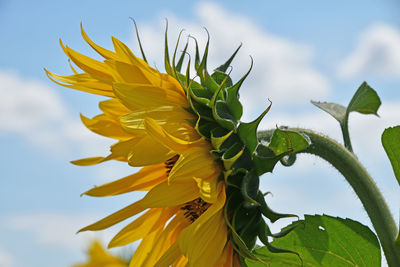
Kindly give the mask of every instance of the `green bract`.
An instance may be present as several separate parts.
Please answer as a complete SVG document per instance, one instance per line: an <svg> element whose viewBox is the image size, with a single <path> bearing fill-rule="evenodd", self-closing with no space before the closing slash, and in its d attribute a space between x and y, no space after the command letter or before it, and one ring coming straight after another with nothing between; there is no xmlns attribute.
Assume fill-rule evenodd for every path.
<svg viewBox="0 0 400 267"><path fill-rule="evenodd" d="M182 54L176 63L177 48L179 43L179 38L171 62L168 54L167 30L165 36L165 68L168 74L176 78L185 90L190 106L190 111L198 115L198 120L192 122L199 133L210 141L214 149L212 153L218 157L224 170L221 179L225 179L227 200L224 212L226 222L230 230L230 239L235 250L241 257L241 261L245 258L262 261L253 254L257 238L267 246L271 252L295 252L274 247L268 243L268 236L276 238L284 235L275 235L270 232L265 220L266 217L272 222L284 217L296 217L295 215L277 213L270 209L264 199L264 195L259 189L260 175L272 171L276 163L285 156L305 149L309 144L309 140L297 132L276 129L269 145L259 143L257 136L257 127L270 108L271 103L262 114L252 122L241 122L242 106L239 100L239 90L252 68L252 61L248 72L234 84L227 70L241 46L239 46L229 59L210 74L207 69L207 60L209 45L209 37L206 44L203 56L200 56L197 40L194 66L199 82L190 78L191 59L189 58L185 73L181 72L182 65L188 45L186 44Z"/></svg>

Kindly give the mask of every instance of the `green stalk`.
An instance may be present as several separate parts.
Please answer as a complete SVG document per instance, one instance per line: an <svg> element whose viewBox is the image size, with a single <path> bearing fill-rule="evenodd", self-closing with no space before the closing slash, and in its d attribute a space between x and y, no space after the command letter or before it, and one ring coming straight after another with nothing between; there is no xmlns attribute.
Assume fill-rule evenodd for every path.
<svg viewBox="0 0 400 267"><path fill-rule="evenodd" d="M387 261L390 267L400 267L400 247L395 244L395 240L398 233L398 229L395 221L382 194L369 174L352 153L336 141L319 133L310 130L302 129L290 129L307 135L311 141L311 145L306 149L298 153L307 153L319 156L330 163L344 176L355 192L362 203L371 221L379 239ZM268 141L274 131L270 130L268 131L262 131L258 133L258 138Z"/></svg>

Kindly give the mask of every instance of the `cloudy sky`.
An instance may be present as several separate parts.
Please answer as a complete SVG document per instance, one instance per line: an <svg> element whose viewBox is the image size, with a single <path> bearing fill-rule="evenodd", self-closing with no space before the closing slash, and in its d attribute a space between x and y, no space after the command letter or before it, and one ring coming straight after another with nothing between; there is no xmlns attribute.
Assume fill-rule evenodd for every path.
<svg viewBox="0 0 400 267"><path fill-rule="evenodd" d="M351 114L350 127L354 150L361 161L370 172L385 195L396 218L399 218L400 188L395 180L389 163L380 144L380 135L386 127L400 125L400 5L395 0L333 1L324 4L320 1L248 1L121 1L111 4L107 1L22 1L0 0L0 143L1 147L0 210L0 267L40 266L44 267L67 266L83 260L87 241L96 236L106 243L120 226L96 234L86 233L74 235L78 229L132 202L141 195L135 194L104 199L78 196L91 187L133 173L133 169L121 164L110 162L95 167L79 167L71 165L68 161L89 156L105 155L110 141L91 133L82 126L79 119L80 112L89 117L98 114L97 102L103 98L60 87L50 82L43 71L43 67L60 74L70 74L68 62L58 43L59 38L71 47L90 56L96 56L80 37L80 21L91 38L104 47L112 48L111 36L118 37L138 53L131 17L137 21L146 53L152 65L162 69L163 34L166 17L169 21L171 46L181 28L185 29L184 36L194 35L203 45L207 35L203 27L207 28L211 35L210 58L210 69L219 65L242 43L243 47L233 64L232 76L239 79L250 67L250 56L254 57L254 69L240 91L245 109L244 120L251 120L265 108L269 98L274 104L262 123L263 130L279 125L298 126L325 132L341 142L341 136L337 122L310 104L310 99L334 102L346 105L359 85L365 80L379 93L383 103L378 113L380 117ZM273 174L262 176L262 189L274 193L267 198L274 210L299 214L326 214L352 218L371 226L367 215L349 185L332 167L315 157L300 156L292 168L277 166ZM276 230L290 221L283 221L272 228ZM127 249L115 253L126 253Z"/></svg>

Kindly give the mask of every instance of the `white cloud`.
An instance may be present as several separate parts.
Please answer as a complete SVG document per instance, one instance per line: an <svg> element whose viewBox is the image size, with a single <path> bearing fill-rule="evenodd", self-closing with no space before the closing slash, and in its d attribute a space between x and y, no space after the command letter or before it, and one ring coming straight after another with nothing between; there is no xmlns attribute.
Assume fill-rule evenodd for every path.
<svg viewBox="0 0 400 267"><path fill-rule="evenodd" d="M5 250L1 247L0 248L0 267L10 267L14 266L15 260L13 256L9 252Z"/></svg>
<svg viewBox="0 0 400 267"><path fill-rule="evenodd" d="M355 49L340 63L337 70L339 75L344 78L350 78L363 75L367 76L371 75L381 77L395 77L400 78L400 31L392 26L384 24L374 24L359 35Z"/></svg>
<svg viewBox="0 0 400 267"><path fill-rule="evenodd" d="M187 21L177 18L170 14L166 14L169 20L170 28L169 34L170 40L174 40L180 27L186 29L185 33L196 37L200 45L204 45L206 37L205 29L195 25L205 26L211 34L209 65L210 69L216 67L225 61L242 41L243 47L232 64L234 77L239 78L247 71L250 65L250 54L255 59L253 70L241 91L241 98L248 110L252 107L265 107L268 97L273 101L283 101L293 104L302 104L308 102L311 97L326 97L330 91L329 81L316 69L312 66L314 53L310 46L299 44L293 41L266 31L250 19L238 14L229 13L215 3L199 3L196 9L196 18L192 21ZM147 52L158 62L162 62L163 44L163 27L158 23L154 24L139 25L141 38ZM174 49L174 44L169 47Z"/></svg>
<svg viewBox="0 0 400 267"><path fill-rule="evenodd" d="M99 232L85 232L76 234L77 230L95 221L94 217L96 218L99 216L81 215L70 215L59 213L39 213L37 214L23 214L11 216L5 219L3 223L6 229L17 232L23 232L25 236L33 236L26 239L33 239L38 245L53 246L74 251L78 250L82 251L87 249L88 241L98 237L101 240L110 240L115 232L115 231L110 230Z"/></svg>
<svg viewBox="0 0 400 267"><path fill-rule="evenodd" d="M88 153L99 153L104 154L106 150L106 140L87 130L78 119L72 119L69 115L70 113L67 107L55 90L52 89L42 82L37 80L28 80L11 71L0 71L0 93L2 96L0 99L0 134L16 134L23 137L30 143L57 154L69 152L70 147L78 148Z"/></svg>

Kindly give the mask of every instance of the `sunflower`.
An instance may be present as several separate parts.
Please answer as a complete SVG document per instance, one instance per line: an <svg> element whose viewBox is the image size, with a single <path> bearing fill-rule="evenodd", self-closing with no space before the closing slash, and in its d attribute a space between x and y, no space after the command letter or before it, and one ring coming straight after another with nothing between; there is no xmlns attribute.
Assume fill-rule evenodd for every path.
<svg viewBox="0 0 400 267"><path fill-rule="evenodd" d="M113 255L112 255L105 250L99 241L95 240L93 240L90 245L88 252L87 250L88 258L88 262L83 264L77 264L72 267L127 267L128 265L120 258Z"/></svg>
<svg viewBox="0 0 400 267"><path fill-rule="evenodd" d="M222 212L226 200L224 182L218 179L222 169L215 156L209 153L212 149L211 143L199 134L191 122L196 119L196 115L187 110L190 106L184 90L177 80L152 68L143 60L136 57L127 46L116 38L112 38L115 52L104 49L92 42L81 27L83 39L106 60L102 62L87 57L60 43L65 53L71 61L85 72L79 73L73 68L74 75L62 76L46 71L51 80L59 84L71 88L109 97L110 99L100 102L99 106L103 113L91 119L81 115L82 121L87 128L96 133L117 140L107 157L93 157L72 162L77 165L90 165L113 159L128 162L132 167L144 166L139 172L107 184L93 188L83 194L101 197L121 194L138 190L149 191L144 198L79 231L102 230L137 214L145 212L124 228L111 240L109 247L122 246L142 239L140 244L131 261L130 266L169 266L182 266L189 262L191 266L212 266L218 262L218 266L232 266L232 248L228 244L228 232Z"/></svg>
<svg viewBox="0 0 400 267"><path fill-rule="evenodd" d="M83 72L79 72L71 65L73 75L61 76L45 70L49 78L59 85L109 98L99 103L101 114L91 118L81 116L82 123L93 132L116 140L107 157L94 157L73 161L75 165L86 166L96 164L109 160L123 161L134 167L142 167L138 172L115 181L88 190L83 194L99 197L112 196L135 191L149 191L142 199L80 230L103 230L133 216L138 216L117 234L109 243L109 247L119 247L141 239L141 241L128 266L243 266L245 258L261 261L253 253L257 237L274 252L287 252L270 246L267 236L272 236L262 216L273 222L280 218L294 215L274 213L266 204L259 188L259 175L272 170L277 161L294 149L280 145L273 149L258 143L256 133L258 124L268 111L270 106L254 122L241 122L242 106L238 99L238 91L250 71L234 85L227 71L240 46L229 59L210 75L206 68L209 40L206 45L203 57L200 57L197 41L194 65L198 81L190 78L191 59L189 58L185 74L180 72L186 55L187 43L179 60L175 61L180 35L171 62L168 51L167 30L165 34L165 74L149 66L138 38L143 59L136 57L124 43L113 37L114 51L107 50L94 43L80 26L83 39L105 60L99 61L84 55L59 42L67 57ZM277 130L278 136L285 138L289 135ZM287 145L291 140L284 140Z"/></svg>

